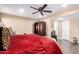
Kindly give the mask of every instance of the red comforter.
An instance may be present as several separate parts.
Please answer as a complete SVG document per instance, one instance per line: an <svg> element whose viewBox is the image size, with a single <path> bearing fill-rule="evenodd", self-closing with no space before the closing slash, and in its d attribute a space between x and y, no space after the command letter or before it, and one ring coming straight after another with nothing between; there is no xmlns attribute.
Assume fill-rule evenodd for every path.
<svg viewBox="0 0 79 59"><path fill-rule="evenodd" d="M61 50L56 42L53 40L42 36L29 34L30 35L16 35L15 37L11 37L10 42L10 48L6 51L0 51L0 54L62 54Z"/></svg>

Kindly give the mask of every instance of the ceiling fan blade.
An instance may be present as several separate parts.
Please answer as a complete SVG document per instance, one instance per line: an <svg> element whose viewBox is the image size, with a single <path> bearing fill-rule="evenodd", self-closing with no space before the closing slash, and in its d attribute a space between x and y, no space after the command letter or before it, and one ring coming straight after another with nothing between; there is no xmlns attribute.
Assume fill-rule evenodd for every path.
<svg viewBox="0 0 79 59"><path fill-rule="evenodd" d="M42 11L47 5L48 4L44 4L42 8L41 6Z"/></svg>
<svg viewBox="0 0 79 59"><path fill-rule="evenodd" d="M40 12L43 17L43 14L41 10Z"/></svg>
<svg viewBox="0 0 79 59"><path fill-rule="evenodd" d="M43 10L43 12L47 12L51 13L52 11L47 10Z"/></svg>
<svg viewBox="0 0 79 59"><path fill-rule="evenodd" d="M31 6L30 8L32 8L36 10L39 10L36 8Z"/></svg>
<svg viewBox="0 0 79 59"><path fill-rule="evenodd" d="M38 13L40 11L35 11L37 12L33 12L32 14Z"/></svg>

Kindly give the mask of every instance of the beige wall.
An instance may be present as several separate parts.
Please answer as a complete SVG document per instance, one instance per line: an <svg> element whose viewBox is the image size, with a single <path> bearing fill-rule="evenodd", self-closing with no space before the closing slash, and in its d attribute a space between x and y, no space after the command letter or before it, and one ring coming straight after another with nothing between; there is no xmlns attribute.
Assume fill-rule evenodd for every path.
<svg viewBox="0 0 79 59"><path fill-rule="evenodd" d="M32 34L33 30L33 25L36 20L31 19L29 18L25 18L16 16L6 15L1 15L1 18L4 23L7 27L12 27L12 28L16 33L17 34L24 34L22 33Z"/></svg>
<svg viewBox="0 0 79 59"><path fill-rule="evenodd" d="M79 39L79 19L75 18L74 18L70 20L70 37L72 41L73 38L74 37L78 38L79 41Z"/></svg>

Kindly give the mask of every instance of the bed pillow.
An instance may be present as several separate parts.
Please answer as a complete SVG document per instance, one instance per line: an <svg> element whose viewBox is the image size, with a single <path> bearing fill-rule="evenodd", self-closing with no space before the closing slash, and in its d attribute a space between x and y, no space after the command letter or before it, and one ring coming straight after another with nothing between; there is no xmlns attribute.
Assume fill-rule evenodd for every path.
<svg viewBox="0 0 79 59"><path fill-rule="evenodd" d="M10 33L7 28L3 27L2 30L2 37L3 49L6 50L10 47Z"/></svg>
<svg viewBox="0 0 79 59"><path fill-rule="evenodd" d="M16 35L12 29L12 27L9 27L8 29L10 33L10 36L15 36Z"/></svg>

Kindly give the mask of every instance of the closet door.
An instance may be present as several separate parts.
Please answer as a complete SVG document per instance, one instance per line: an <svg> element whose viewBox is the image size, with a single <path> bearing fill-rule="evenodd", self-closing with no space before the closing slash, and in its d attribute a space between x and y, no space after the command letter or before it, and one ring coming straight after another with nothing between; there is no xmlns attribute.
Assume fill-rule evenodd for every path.
<svg viewBox="0 0 79 59"><path fill-rule="evenodd" d="M38 23L34 23L34 34L38 33Z"/></svg>
<svg viewBox="0 0 79 59"><path fill-rule="evenodd" d="M41 21L43 22L38 22L34 23L34 34L36 34L44 36L46 35L46 22Z"/></svg>

